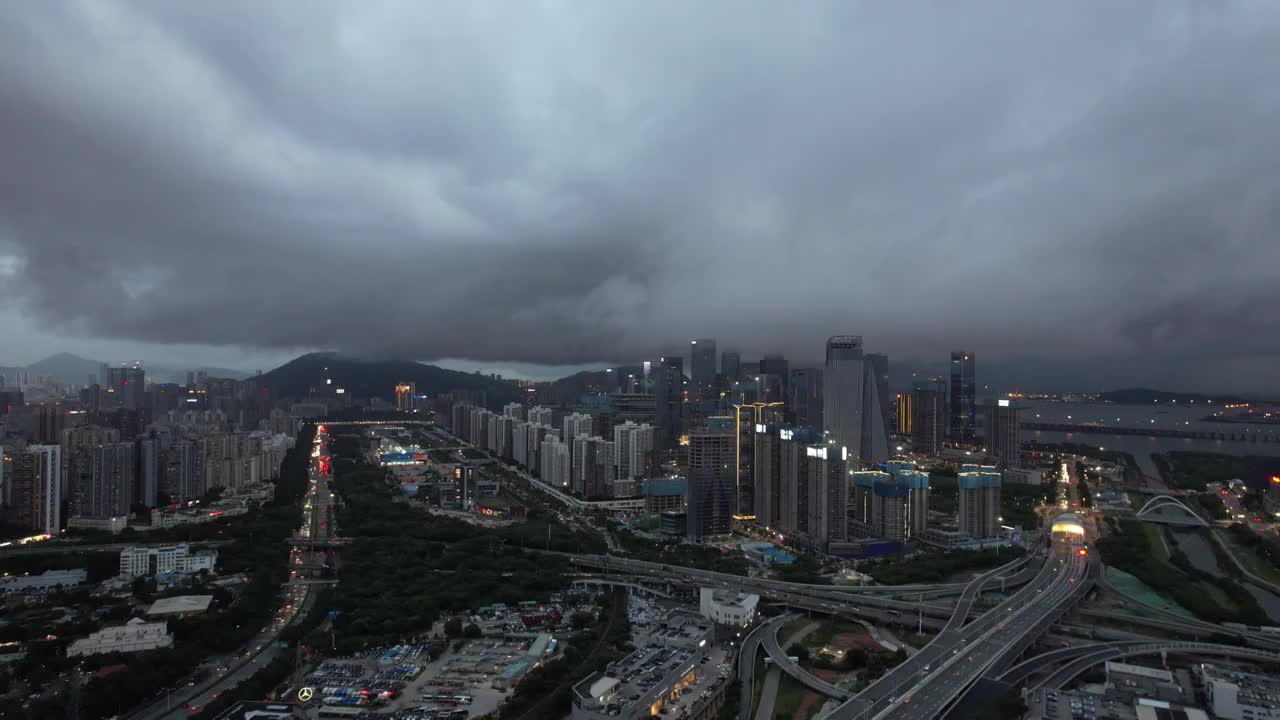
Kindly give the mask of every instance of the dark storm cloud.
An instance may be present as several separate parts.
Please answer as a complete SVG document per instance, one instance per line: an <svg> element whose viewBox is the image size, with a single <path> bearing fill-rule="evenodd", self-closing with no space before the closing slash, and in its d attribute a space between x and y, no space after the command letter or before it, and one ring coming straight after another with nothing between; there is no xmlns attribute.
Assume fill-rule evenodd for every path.
<svg viewBox="0 0 1280 720"><path fill-rule="evenodd" d="M1276 289L1280 273L1280 85L1280 10L1257 3L1025 4L812 3L781 9L766 3L486 3L236 4L65 2L0 10L0 291L37 325L68 333L159 343L198 343L265 348L325 347L398 356L561 363L631 360L709 333L752 353L781 349L801 361L815 359L827 334L856 331L897 357L935 357L954 344L1059 373L1065 355L1110 359L1160 358L1172 380L1203 375L1202 360L1216 356L1248 371L1255 386L1276 380L1274 365L1258 360L1277 352Z"/></svg>

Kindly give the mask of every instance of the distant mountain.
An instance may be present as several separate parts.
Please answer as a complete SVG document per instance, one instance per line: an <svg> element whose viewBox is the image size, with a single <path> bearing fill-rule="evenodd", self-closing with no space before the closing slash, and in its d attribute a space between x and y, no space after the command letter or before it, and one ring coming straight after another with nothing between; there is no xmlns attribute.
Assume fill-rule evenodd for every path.
<svg viewBox="0 0 1280 720"><path fill-rule="evenodd" d="M83 385L87 383L90 375L95 375L99 372L100 362L67 353L58 353L31 364L25 369L34 377L49 376L61 383Z"/></svg>
<svg viewBox="0 0 1280 720"><path fill-rule="evenodd" d="M1103 392L1099 397L1104 401L1129 405L1177 402L1211 402L1227 403L1248 402L1242 397L1231 395L1207 395L1201 394L1163 391L1144 388L1129 388Z"/></svg>
<svg viewBox="0 0 1280 720"><path fill-rule="evenodd" d="M303 398L326 386L326 379L332 380L332 386L342 388L358 397L381 397L391 399L394 395L394 386L401 382L414 382L418 393L430 395L457 390L482 390L486 392L487 404L493 408L519 399L519 390L513 383L495 380L477 373L464 373L414 361L394 360L366 360L342 356L335 353L309 353L254 378L255 383L270 390L276 398Z"/></svg>
<svg viewBox="0 0 1280 720"><path fill-rule="evenodd" d="M191 368L175 368L156 366L144 366L146 371L148 381L160 383L175 383L185 385L187 371L203 371L211 378L243 380L251 377L251 373L240 370L226 368L202 366Z"/></svg>
<svg viewBox="0 0 1280 720"><path fill-rule="evenodd" d="M609 370L583 371L558 379L553 382L562 397L576 398L587 392L608 392L619 385L614 374L641 376L644 369L640 366L622 366Z"/></svg>

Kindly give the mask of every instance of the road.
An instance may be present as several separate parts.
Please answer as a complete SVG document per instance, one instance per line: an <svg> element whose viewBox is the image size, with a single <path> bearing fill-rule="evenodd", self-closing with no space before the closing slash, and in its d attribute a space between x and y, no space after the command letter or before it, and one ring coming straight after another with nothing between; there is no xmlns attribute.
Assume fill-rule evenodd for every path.
<svg viewBox="0 0 1280 720"><path fill-rule="evenodd" d="M740 684L739 720L751 720L754 697L754 689L756 662L764 636L783 624L794 615L784 614L759 625L750 632L743 642L738 655L738 677Z"/></svg>
<svg viewBox="0 0 1280 720"><path fill-rule="evenodd" d="M306 571L291 570L290 582L285 583L281 606L272 620L233 660L226 673L202 683L185 686L127 714L127 720L175 720L186 717L187 711L196 711L214 700L217 696L247 679L270 663L280 651L275 646L276 639L284 628L304 618L314 602L316 594L310 585L296 585L292 582L299 579ZM322 430L317 432L310 469L310 484L304 505L299 533L303 537L325 539L331 535L332 505L329 483L331 470L328 448L328 435ZM296 546L290 553L290 567L323 563L317 552Z"/></svg>
<svg viewBox="0 0 1280 720"><path fill-rule="evenodd" d="M939 712L949 699L939 704L939 700L950 693L951 698L969 685L969 674L981 671L991 659L1005 651L1013 640L1013 634L1031 627L1022 623L1031 614L1048 609L1047 605L1056 602L1059 585L1075 588L1074 567L1079 565L1081 579L1087 557L1078 555L1068 541L1054 540L1050 555L1033 580L997 607L966 623L983 586L997 576L1002 569L990 571L969 584L943 630L928 644L853 698L825 716L837 720L879 717L909 705ZM1041 622L1039 630L1047 629L1048 623ZM934 717L923 712L919 717Z"/></svg>
<svg viewBox="0 0 1280 720"><path fill-rule="evenodd" d="M57 554L92 552L118 552L130 547L162 547L171 546L177 543L140 542L101 544L82 544L72 543L61 540L50 540L19 546L0 548L0 557L6 557L26 555ZM195 541L184 543L193 548L214 548L226 545L229 541L219 540L217 541Z"/></svg>
<svg viewBox="0 0 1280 720"><path fill-rule="evenodd" d="M777 667L771 667L766 675L760 700L760 704L754 716L756 720L772 720L781 673Z"/></svg>
<svg viewBox="0 0 1280 720"><path fill-rule="evenodd" d="M924 720L941 716L946 708L986 671L990 665L1046 630L1062 606L1078 596L1085 584L1090 558L1079 553L1080 547L1066 541L1055 541L1050 559L1044 566L1050 570L1048 576L1034 584L1036 591L1027 602L1017 604L1007 602L990 611L965 630L968 637L958 646L952 646L949 658L944 654L944 662L936 668L924 667L926 675L895 700L892 707L875 715L876 718L918 718Z"/></svg>

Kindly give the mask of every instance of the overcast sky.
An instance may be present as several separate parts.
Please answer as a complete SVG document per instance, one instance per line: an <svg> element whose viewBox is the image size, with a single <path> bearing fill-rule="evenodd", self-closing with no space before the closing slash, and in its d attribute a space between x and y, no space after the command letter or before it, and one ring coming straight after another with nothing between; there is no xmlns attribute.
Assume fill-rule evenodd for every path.
<svg viewBox="0 0 1280 720"><path fill-rule="evenodd" d="M314 347L416 359L461 358L492 368L636 361L709 335L750 357L781 350L797 365L818 360L827 335L853 332L895 359L935 362L960 346L1027 383L1159 384L1185 389L1276 390L1280 379L1280 6L1270 2L747 2L194 2L58 1L0 5L0 362L28 362L62 349L113 361L132 357L253 369Z"/></svg>

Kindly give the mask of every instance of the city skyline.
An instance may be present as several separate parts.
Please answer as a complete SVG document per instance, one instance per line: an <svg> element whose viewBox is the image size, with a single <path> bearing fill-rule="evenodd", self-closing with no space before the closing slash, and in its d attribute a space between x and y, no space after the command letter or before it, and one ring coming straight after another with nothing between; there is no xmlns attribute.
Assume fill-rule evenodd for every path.
<svg viewBox="0 0 1280 720"><path fill-rule="evenodd" d="M693 337L716 337L719 346L782 353L796 364L816 362L824 336L853 331L893 359L925 361L958 346L975 353L994 372L1002 361L1020 370L1019 385L1055 380L1079 387L1145 384L1191 390L1254 391L1277 386L1275 319L1265 309L1280 265L1268 203L1280 181L1259 159L1275 144L1274 87L1261 81L1280 61L1265 49L1280 31L1280 11L1267 6L1134 7L1099 15L1082 6L1004 8L817 4L801 12L732 13L716 2L671 13L660 5L584 11L531 7L497 17L453 6L427 19L386 6L255 13L107 2L88 9L55 5L4 11L0 42L0 126L13 153L0 176L0 332L21 363L62 349L110 360L135 357L260 369L312 348L420 360L460 357L481 365L579 366L676 353ZM1212 107L1202 102L1201 87L1214 87ZM1046 66L1045 52L1071 60Z"/></svg>

